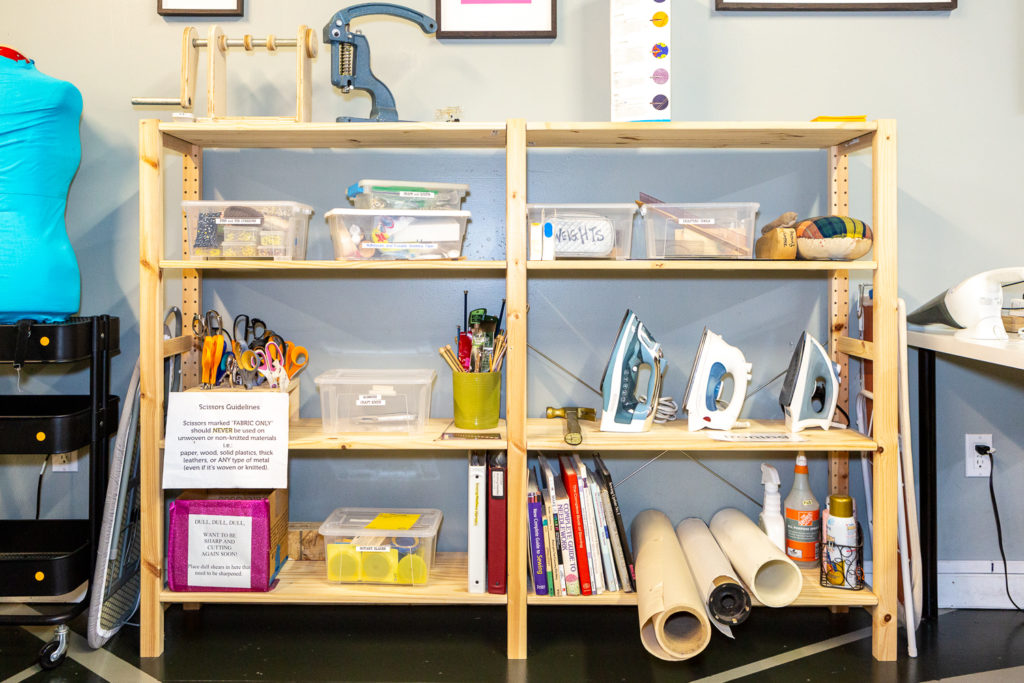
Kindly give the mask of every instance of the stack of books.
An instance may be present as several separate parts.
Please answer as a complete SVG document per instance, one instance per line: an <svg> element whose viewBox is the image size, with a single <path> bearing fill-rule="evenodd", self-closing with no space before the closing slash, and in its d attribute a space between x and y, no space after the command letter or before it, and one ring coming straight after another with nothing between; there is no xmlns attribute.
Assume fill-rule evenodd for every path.
<svg viewBox="0 0 1024 683"><path fill-rule="evenodd" d="M528 491L528 509L530 573L536 595L570 596L599 594L608 591L635 592L635 570L626 532L610 474L600 456L593 455L593 468L588 467L579 455L574 453L550 461L543 455L538 456L537 471L530 469Z"/></svg>

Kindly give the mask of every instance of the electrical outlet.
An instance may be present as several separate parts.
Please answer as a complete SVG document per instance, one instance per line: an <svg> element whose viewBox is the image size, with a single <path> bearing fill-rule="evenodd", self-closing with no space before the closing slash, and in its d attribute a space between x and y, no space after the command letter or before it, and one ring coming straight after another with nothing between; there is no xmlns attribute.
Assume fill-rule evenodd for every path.
<svg viewBox="0 0 1024 683"><path fill-rule="evenodd" d="M984 445L992 448L993 443L991 434L965 434L965 445L966 477L988 477L991 472L991 461L990 456L979 454L975 447L979 445Z"/></svg>
<svg viewBox="0 0 1024 683"><path fill-rule="evenodd" d="M53 454L51 458L52 471L57 472L78 472L78 463L77 452L73 452L66 453Z"/></svg>

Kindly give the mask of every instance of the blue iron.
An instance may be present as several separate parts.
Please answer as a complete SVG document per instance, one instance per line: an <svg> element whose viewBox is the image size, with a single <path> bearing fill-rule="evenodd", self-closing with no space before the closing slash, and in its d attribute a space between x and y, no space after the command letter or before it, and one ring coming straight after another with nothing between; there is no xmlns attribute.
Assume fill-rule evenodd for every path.
<svg viewBox="0 0 1024 683"><path fill-rule="evenodd" d="M726 343L720 336L705 327L684 396L684 408L688 414L688 431L697 431L704 428L730 430L735 424L742 406L752 367L739 349ZM730 379L733 385L731 395L726 399L722 394Z"/></svg>
<svg viewBox="0 0 1024 683"><path fill-rule="evenodd" d="M667 367L661 348L635 313L627 309L605 370L602 385L603 408L600 429L609 432L641 432L650 430L655 414L661 391L663 374ZM646 371L648 376L644 394L638 394L641 371Z"/></svg>

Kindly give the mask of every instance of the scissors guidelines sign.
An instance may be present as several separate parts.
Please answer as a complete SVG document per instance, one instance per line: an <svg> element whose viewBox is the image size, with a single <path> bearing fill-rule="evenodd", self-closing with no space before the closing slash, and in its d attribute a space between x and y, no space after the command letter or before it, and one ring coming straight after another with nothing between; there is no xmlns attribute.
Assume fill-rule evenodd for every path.
<svg viewBox="0 0 1024 683"><path fill-rule="evenodd" d="M289 403L286 392L178 392L169 395L163 474L163 488L287 488L288 438Z"/></svg>

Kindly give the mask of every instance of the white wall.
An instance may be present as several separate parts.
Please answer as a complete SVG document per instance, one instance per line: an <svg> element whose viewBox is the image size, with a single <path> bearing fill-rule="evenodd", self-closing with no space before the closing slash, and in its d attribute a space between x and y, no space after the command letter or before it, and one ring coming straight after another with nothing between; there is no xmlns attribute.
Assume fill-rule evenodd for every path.
<svg viewBox="0 0 1024 683"><path fill-rule="evenodd" d="M912 309L971 273L1024 261L1017 210L1024 107L1021 36L1024 6L1011 0L964 2L954 12L794 13L720 13L710 0L674 0L672 104L675 120L807 120L818 114L862 114L899 120L900 291ZM130 97L176 95L180 30L194 21L158 17L153 0L53 1L42 3L0 2L0 40L34 58L40 71L75 83L83 92L82 165L70 192L67 223L83 271L83 313L108 312L122 317L122 353L114 365L114 386L124 387L137 353L137 121L171 113L130 107ZM814 278L689 278L568 280L546 276L531 284L531 341L597 384L624 307L632 305L665 345L670 362L669 392L681 396L701 329L706 324L743 349L755 367L754 386L782 371L801 327L823 334L826 305ZM435 109L460 104L466 121L608 119L607 2L561 0L558 11L558 38L552 41L437 41L401 19L357 19L370 41L374 72L390 87L402 119L431 120ZM232 275L207 284L207 303L232 313L262 310L315 348L303 392L303 415L320 414L312 376L343 363L409 363L438 368L434 414L445 414L450 389L433 348L452 334L461 312L462 289L471 288L474 305L498 306L503 284L495 278L409 280L363 276L301 284L275 277L260 281ZM531 152L529 198L534 201L632 201L639 189L680 201L759 201L762 223L790 208L808 216L825 209L822 154L599 152ZM207 197L296 199L315 205L309 255L330 257L323 212L345 204L341 188L363 177L427 177L471 183L469 254L487 257L503 250L503 159L490 153L399 154L321 152L278 153L228 152L207 155ZM998 557L984 481L963 479L963 432L995 433L1004 530L1021 527L1024 511L1012 495L1023 483L1020 373L939 360L940 559L992 559ZM320 455L293 458L293 519L319 519L340 504L427 505L446 509L442 548L463 545L462 463L450 458L401 455L387 461ZM654 462L623 488L627 516L651 505L675 517L710 514L726 503L754 512L756 507L679 457ZM236 52L228 56L230 114L286 114L292 107L294 53L284 49L274 56ZM249 0L244 20L221 20L227 33L290 36L302 22L318 31L342 4L317 0L295 3ZM595 403L596 398L531 355L530 413L539 415L546 403ZM315 67L314 121L369 112L366 97L339 95L329 86L329 56L323 46ZM8 468L0 486L0 515L30 514L38 464ZM84 508L72 475L52 475L43 502L55 515ZM760 497L758 458L727 457L712 464L755 497ZM21 383L26 391L65 391L74 382L58 371L34 371ZM853 214L869 219L865 161L853 161ZM776 417L776 384L749 401L745 415ZM616 476L624 476L643 461L639 456L612 459ZM824 498L824 460L812 463L817 489ZM1009 559L1024 556L1018 537L1007 535ZM2 369L0 391L15 392L11 371ZM432 14L433 2L417 0L406 5ZM287 312L300 299L308 312L293 317ZM788 488L790 463L776 459ZM197 111L206 106L201 78ZM853 493L863 494L854 466Z"/></svg>

